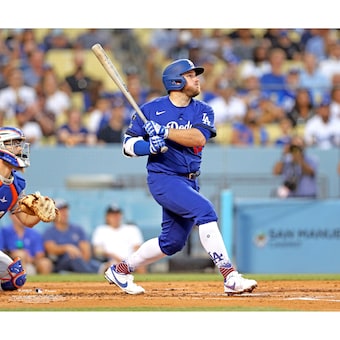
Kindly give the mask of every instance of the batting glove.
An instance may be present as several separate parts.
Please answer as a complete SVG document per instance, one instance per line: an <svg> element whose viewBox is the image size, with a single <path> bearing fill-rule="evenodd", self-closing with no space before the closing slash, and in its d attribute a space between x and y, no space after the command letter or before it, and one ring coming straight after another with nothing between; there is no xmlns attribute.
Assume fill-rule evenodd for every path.
<svg viewBox="0 0 340 340"><path fill-rule="evenodd" d="M168 137L169 130L168 128L153 121L147 121L144 125L143 127L150 137L156 136L156 135L161 137L165 139Z"/></svg>
<svg viewBox="0 0 340 340"><path fill-rule="evenodd" d="M163 147L165 147L165 143L164 138L161 137L156 135L156 136L149 137L151 138L149 140L150 144L149 149L151 154L156 154L160 152Z"/></svg>

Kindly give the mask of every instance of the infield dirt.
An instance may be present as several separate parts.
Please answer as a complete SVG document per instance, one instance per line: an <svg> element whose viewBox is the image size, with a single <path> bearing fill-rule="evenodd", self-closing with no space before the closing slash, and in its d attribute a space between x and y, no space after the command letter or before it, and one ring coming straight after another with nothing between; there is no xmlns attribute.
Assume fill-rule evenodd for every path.
<svg viewBox="0 0 340 340"><path fill-rule="evenodd" d="M1 310L23 310L32 311L36 310L91 311L127 311L132 310L173 311L189 310L196 311L227 311L231 310L250 311L340 311L340 281L302 281L261 281L256 289L250 294L245 294L230 296L224 295L222 282L137 282L147 290L144 295L130 295L126 294L113 285L103 282L46 282L41 283L27 282L24 288L17 291L0 293L0 302Z"/></svg>

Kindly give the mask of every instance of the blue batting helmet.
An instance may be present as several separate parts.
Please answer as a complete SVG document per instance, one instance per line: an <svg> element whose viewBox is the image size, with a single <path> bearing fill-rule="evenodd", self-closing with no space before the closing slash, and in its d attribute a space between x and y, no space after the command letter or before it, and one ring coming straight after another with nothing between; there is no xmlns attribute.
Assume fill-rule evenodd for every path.
<svg viewBox="0 0 340 340"><path fill-rule="evenodd" d="M186 81L183 74L189 71L194 70L198 76L204 72L204 67L196 67L191 60L187 59L180 59L173 62L167 66L163 72L162 80L165 88L168 92L172 90L180 90L184 88Z"/></svg>
<svg viewBox="0 0 340 340"><path fill-rule="evenodd" d="M30 165L29 152L29 143L25 142L26 138L24 134L20 129L13 127L0 127L0 158L11 165L16 168L25 168Z"/></svg>

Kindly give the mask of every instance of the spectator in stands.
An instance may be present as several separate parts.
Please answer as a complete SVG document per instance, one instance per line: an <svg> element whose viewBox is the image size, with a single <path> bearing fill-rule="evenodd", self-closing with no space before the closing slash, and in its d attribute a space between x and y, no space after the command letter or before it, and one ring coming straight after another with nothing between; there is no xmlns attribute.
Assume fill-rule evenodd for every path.
<svg viewBox="0 0 340 340"><path fill-rule="evenodd" d="M330 109L330 113L331 119L336 119L340 121L340 83L337 83L339 84L333 86L331 90L331 96Z"/></svg>
<svg viewBox="0 0 340 340"><path fill-rule="evenodd" d="M69 49L73 48L73 44L72 42L65 33L63 29L59 28L53 28L55 29L50 29L50 30L43 40L43 45L46 52L52 49Z"/></svg>
<svg viewBox="0 0 340 340"><path fill-rule="evenodd" d="M285 112L287 112L291 110L295 102L296 92L299 87L300 79L300 72L299 68L295 67L292 67L287 71L285 79L285 85L283 93L282 92L281 106Z"/></svg>
<svg viewBox="0 0 340 340"><path fill-rule="evenodd" d="M340 146L340 120L332 120L330 113L330 99L326 97L321 102L316 109L316 114L307 121L305 125L304 134L304 139L307 146L312 146L317 147L323 149L327 149Z"/></svg>
<svg viewBox="0 0 340 340"><path fill-rule="evenodd" d="M92 46L97 43L101 44L104 49L109 49L112 47L110 46L111 40L111 30L107 29L102 29L93 28L89 29L85 30L87 31L81 33L75 40L74 43L74 47L82 49L87 49L87 50L91 49Z"/></svg>
<svg viewBox="0 0 340 340"><path fill-rule="evenodd" d="M285 94L286 75L284 71L284 65L286 61L286 54L282 49L278 48L274 48L269 51L269 60L271 67L271 71L262 75L260 78L260 82L262 90L272 101L277 106L283 107L283 103L282 100Z"/></svg>
<svg viewBox="0 0 340 340"><path fill-rule="evenodd" d="M237 94L235 88L231 82L222 76L218 81L216 87L216 97L207 102L213 108L215 115L215 124L219 124L228 123L236 121L241 121L245 115L247 110L246 104Z"/></svg>
<svg viewBox="0 0 340 340"><path fill-rule="evenodd" d="M19 61L22 57L22 38L24 30L25 29L9 29L7 35L4 39L5 39L5 43L7 47L10 52L10 59L13 61Z"/></svg>
<svg viewBox="0 0 340 340"><path fill-rule="evenodd" d="M84 93L88 92L89 88L91 84L92 78L88 75L85 72L84 65L85 67L85 58L84 51L82 50L74 50L74 56L73 60L74 68L73 72L65 77L65 80L69 86L71 90L71 92L80 92Z"/></svg>
<svg viewBox="0 0 340 340"><path fill-rule="evenodd" d="M253 30L248 28L245 28L241 29L237 29L237 30L233 32L233 38L232 49L233 53L240 62L244 60L251 60L253 55L253 52L258 43L252 31Z"/></svg>
<svg viewBox="0 0 340 340"><path fill-rule="evenodd" d="M106 116L102 117L104 118L100 124L100 127L97 133L97 143L101 144L110 143L122 143L125 130L127 127L125 123L126 112L126 108L124 102L124 101L121 97L117 97L112 100L112 105L110 114L107 121Z"/></svg>
<svg viewBox="0 0 340 340"><path fill-rule="evenodd" d="M88 91L84 97L84 112L88 112L92 110L96 107L96 103L98 99L107 95L111 95L112 93L106 91L103 81L100 79L92 79L92 80L89 85Z"/></svg>
<svg viewBox="0 0 340 340"><path fill-rule="evenodd" d="M279 132L274 138L274 145L277 146L284 146L290 143L293 135L294 133L294 128L291 120L287 117L282 117L277 124L278 124Z"/></svg>
<svg viewBox="0 0 340 340"><path fill-rule="evenodd" d="M312 105L317 105L321 100L325 94L329 91L331 87L331 83L329 79L325 75L320 72L319 68L319 64L316 56L312 53L305 52L302 57L303 65L300 72L300 86L308 89L311 95Z"/></svg>
<svg viewBox="0 0 340 340"><path fill-rule="evenodd" d="M178 38L176 43L169 51L168 57L172 59L188 59L189 57L190 50L193 39L190 29L181 29L177 37Z"/></svg>
<svg viewBox="0 0 340 340"><path fill-rule="evenodd" d="M30 119L30 116L28 112L27 113L27 109L24 105L20 105L16 107L16 111L15 120L14 126L20 128L24 133L26 137L26 141L30 143L32 145L37 145L41 143L42 142L43 134L40 124L36 121Z"/></svg>
<svg viewBox="0 0 340 340"><path fill-rule="evenodd" d="M25 85L22 71L18 68L12 68L8 74L8 85L0 91L0 113L3 114L6 120L13 120L15 116L15 109L17 105L25 105L29 111L35 111L37 102L37 95L36 91L34 87Z"/></svg>
<svg viewBox="0 0 340 340"><path fill-rule="evenodd" d="M58 144L63 145L70 147L77 145L92 145L96 143L96 135L89 132L83 121L83 114L79 109L75 107L71 107L66 113L66 122L59 127L56 132L57 142Z"/></svg>
<svg viewBox="0 0 340 340"><path fill-rule="evenodd" d="M27 63L23 70L23 74L24 82L26 85L34 87L37 92L38 86L42 77L43 77L47 69L52 67L46 62L46 58L45 53L41 48L35 48L27 54Z"/></svg>
<svg viewBox="0 0 340 340"><path fill-rule="evenodd" d="M333 73L331 84L331 88L335 86L339 86L340 84L340 73L335 73L334 75Z"/></svg>
<svg viewBox="0 0 340 340"><path fill-rule="evenodd" d="M268 60L268 54L269 48L267 43L266 45L266 40L262 40L258 45L254 47L252 57L248 60L244 60L240 67L240 75L243 79L250 74L251 74L259 78L265 73L269 73L271 69L270 64Z"/></svg>
<svg viewBox="0 0 340 340"><path fill-rule="evenodd" d="M42 109L44 112L53 116L55 121L56 127L65 119L65 112L72 106L72 101L69 93L62 89L57 75L53 69L49 72L45 73L41 80L41 85L40 91L43 101L42 105Z"/></svg>
<svg viewBox="0 0 340 340"><path fill-rule="evenodd" d="M0 90L8 85L7 83L6 70L6 68L7 70L10 64L10 52L8 48L3 39L0 39Z"/></svg>
<svg viewBox="0 0 340 340"><path fill-rule="evenodd" d="M107 208L105 215L105 223L96 227L92 235L92 244L95 257L103 263L110 263L108 265L117 264L126 258L139 248L144 241L142 233L138 226L132 223L127 223L123 221L123 212L121 208L114 203ZM146 266L138 268L137 273L146 273Z"/></svg>
<svg viewBox="0 0 340 340"><path fill-rule="evenodd" d="M268 94L262 92L260 97L259 97L257 102L251 104L251 107L255 107L258 112L258 118L260 123L265 124L276 123L280 121L285 115L284 109L273 102L268 95Z"/></svg>
<svg viewBox="0 0 340 340"><path fill-rule="evenodd" d="M282 30L283 29L274 28L270 28L272 29L266 29L266 30L263 35L263 38L267 40L269 43L271 48L278 45L279 37Z"/></svg>
<svg viewBox="0 0 340 340"><path fill-rule="evenodd" d="M35 29L27 28L23 30L21 37L21 46L22 54L23 58L28 58L31 52L36 50L40 50L44 51L44 47L43 42L38 41L37 36L37 30Z"/></svg>
<svg viewBox="0 0 340 340"><path fill-rule="evenodd" d="M56 220L50 227L46 229L43 235L45 249L48 255L54 261L54 272L62 272L95 273L100 273L102 268L101 266L101 262L93 258L92 248L88 237L82 226L70 222L69 217L69 203L62 199L56 199L56 206L59 210L59 216Z"/></svg>
<svg viewBox="0 0 340 340"><path fill-rule="evenodd" d="M287 61L288 60L299 61L301 60L301 49L298 43L294 42L289 36L287 30L281 30L279 33L278 37L273 46L273 47L278 48L280 48L285 52Z"/></svg>
<svg viewBox="0 0 340 340"><path fill-rule="evenodd" d="M264 146L268 145L269 141L269 137L268 133L266 129L259 121L256 110L252 108L248 108L243 118L242 122L234 122L232 125L231 139L230 143L235 146Z"/></svg>
<svg viewBox="0 0 340 340"><path fill-rule="evenodd" d="M210 55L214 55L217 57L219 57L220 48L224 33L224 29L220 28L214 28L212 29L203 31L202 38L201 36L200 43L201 47L204 52L204 54Z"/></svg>
<svg viewBox="0 0 340 340"><path fill-rule="evenodd" d="M216 97L215 88L219 76L219 72L215 65L220 61L214 54L209 54L201 58L201 62L199 64L205 69L204 74L201 75L201 99L207 102Z"/></svg>
<svg viewBox="0 0 340 340"><path fill-rule="evenodd" d="M328 48L328 53L326 58L320 61L319 66L320 73L324 75L328 80L330 82L332 82L332 78L334 74L339 74L340 72L340 40L336 39L331 39L327 46Z"/></svg>
<svg viewBox="0 0 340 340"><path fill-rule="evenodd" d="M255 106L258 102L259 99L261 95L261 90L259 80L259 78L254 70L249 69L247 72L243 72L240 76L240 80L239 85L237 88L237 93L240 98L242 98L246 105L250 106L251 105Z"/></svg>
<svg viewBox="0 0 340 340"><path fill-rule="evenodd" d="M26 227L14 214L10 214L10 216L12 223L3 227L0 231L0 234L2 231L3 246L3 250L12 258L20 257L22 262L23 266L30 275L41 274L50 274L53 270L53 262L46 256L44 246L43 239L40 233L35 229Z"/></svg>
<svg viewBox="0 0 340 340"><path fill-rule="evenodd" d="M310 91L306 88L298 88L296 94L295 101L291 110L287 112L287 116L291 121L294 128L300 126L304 126L309 119L315 115L315 111L313 107Z"/></svg>
<svg viewBox="0 0 340 340"><path fill-rule="evenodd" d="M309 36L307 40L305 41L304 50L306 53L310 53L314 54L317 59L318 63L319 62L327 58L327 46L328 36L331 30L327 29L311 28L313 29L309 29Z"/></svg>
<svg viewBox="0 0 340 340"><path fill-rule="evenodd" d="M274 195L280 198L290 198L294 197L305 198L317 198L317 171L318 165L316 159L306 154L304 139L300 136L294 136L289 144L286 144L283 148L282 158L274 164L273 171L274 175L282 177L282 183L275 192Z"/></svg>
<svg viewBox="0 0 340 340"><path fill-rule="evenodd" d="M103 121L106 122L108 121L111 113L112 104L112 100L111 96L103 94L98 98L96 100L93 107L90 110L87 114L88 116L86 120L86 126L90 133L97 134L98 130L102 127L101 125Z"/></svg>
<svg viewBox="0 0 340 340"><path fill-rule="evenodd" d="M139 72L137 66L132 65L127 67L124 71L126 78L126 84L127 88L131 95L139 106L140 106L146 102L146 99L149 93L149 88L143 85L142 82L141 76ZM131 105L126 101L125 105L128 109L126 111L125 124L129 124L130 119L131 115L134 110ZM120 91L119 93L115 93L115 95L121 95Z"/></svg>
<svg viewBox="0 0 340 340"><path fill-rule="evenodd" d="M179 29L174 29L170 28L168 29L161 28L157 29L153 29L150 38L150 45L152 48L156 48L160 52L162 56L168 56L170 52L176 45L178 41Z"/></svg>

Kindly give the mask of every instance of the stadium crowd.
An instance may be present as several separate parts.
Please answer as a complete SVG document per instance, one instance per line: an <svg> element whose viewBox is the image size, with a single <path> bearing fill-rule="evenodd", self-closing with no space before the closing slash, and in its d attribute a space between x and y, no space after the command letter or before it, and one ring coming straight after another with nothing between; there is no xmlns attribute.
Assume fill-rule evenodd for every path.
<svg viewBox="0 0 340 340"><path fill-rule="evenodd" d="M160 80L164 65L173 59L187 58L206 69L201 80L202 91L199 98L209 103L214 109L218 134L215 143L237 145L281 145L289 142L291 136L296 134L303 137L307 146L336 147L340 145L340 42L339 29L218 29L0 29L0 123L21 127L32 144L73 146L78 144L89 145L121 142L122 135L133 109L104 72L90 49L96 43L100 43L113 57L118 64L128 88L139 105L165 92Z"/></svg>

